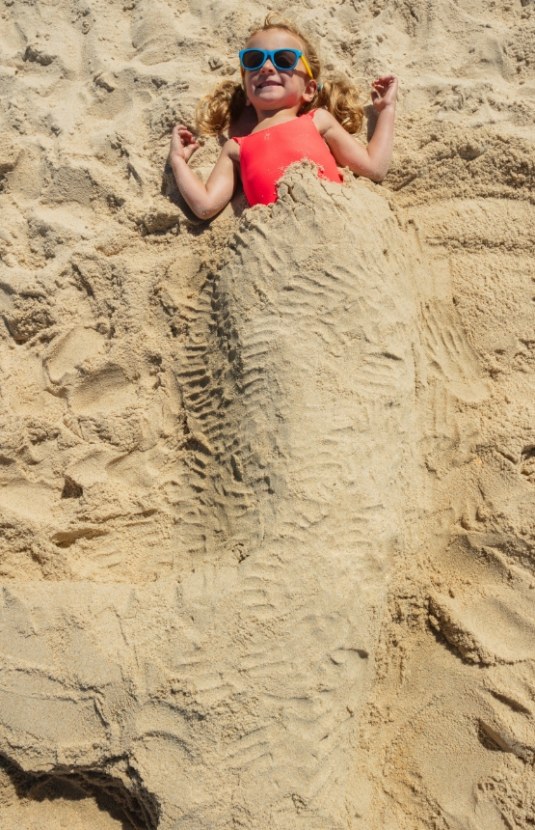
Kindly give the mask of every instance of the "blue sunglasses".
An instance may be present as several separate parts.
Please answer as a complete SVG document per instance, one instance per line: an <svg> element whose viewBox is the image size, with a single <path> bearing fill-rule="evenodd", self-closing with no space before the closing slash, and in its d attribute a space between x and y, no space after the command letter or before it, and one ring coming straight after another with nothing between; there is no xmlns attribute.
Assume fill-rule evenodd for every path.
<svg viewBox="0 0 535 830"><path fill-rule="evenodd" d="M249 71L256 71L263 67L268 58L274 67L279 71L289 71L294 70L300 58L310 78L314 77L309 63L302 51L290 48L271 50L253 48L249 48L240 51L239 56L242 69Z"/></svg>

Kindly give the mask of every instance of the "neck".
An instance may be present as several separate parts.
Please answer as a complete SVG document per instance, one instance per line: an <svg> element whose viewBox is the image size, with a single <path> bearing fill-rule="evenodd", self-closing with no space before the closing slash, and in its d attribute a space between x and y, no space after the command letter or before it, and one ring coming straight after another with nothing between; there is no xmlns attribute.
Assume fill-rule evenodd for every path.
<svg viewBox="0 0 535 830"><path fill-rule="evenodd" d="M301 104L294 107L278 109L255 109L258 123L267 122L264 126L269 126L269 124L281 122L295 118L301 108Z"/></svg>

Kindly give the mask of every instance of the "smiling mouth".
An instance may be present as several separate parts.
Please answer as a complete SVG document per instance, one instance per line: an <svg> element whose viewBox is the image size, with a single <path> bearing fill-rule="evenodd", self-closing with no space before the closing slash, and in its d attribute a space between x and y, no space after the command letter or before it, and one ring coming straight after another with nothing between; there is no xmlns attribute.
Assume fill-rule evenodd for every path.
<svg viewBox="0 0 535 830"><path fill-rule="evenodd" d="M282 85L278 82L274 81L265 81L258 84L256 88L259 89L271 86L280 86Z"/></svg>

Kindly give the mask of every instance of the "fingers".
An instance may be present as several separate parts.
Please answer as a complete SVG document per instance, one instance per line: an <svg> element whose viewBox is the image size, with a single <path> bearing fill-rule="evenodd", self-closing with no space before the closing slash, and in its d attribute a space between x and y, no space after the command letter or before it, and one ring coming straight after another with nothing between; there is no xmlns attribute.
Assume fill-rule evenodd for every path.
<svg viewBox="0 0 535 830"><path fill-rule="evenodd" d="M398 83L396 76L392 75L387 75L376 78L371 85L371 98L376 110L379 105L396 102L395 101L397 97Z"/></svg>
<svg viewBox="0 0 535 830"><path fill-rule="evenodd" d="M200 145L192 131L184 125L178 124L172 128L170 151L170 158L183 158L187 163L195 151L199 149Z"/></svg>
<svg viewBox="0 0 535 830"><path fill-rule="evenodd" d="M372 84L381 83L389 84L397 80L396 76L392 74L387 74L389 75L380 76L373 81Z"/></svg>
<svg viewBox="0 0 535 830"><path fill-rule="evenodd" d="M198 143L193 133L185 126L180 124L174 126L172 132L172 137L179 140L183 146L187 146L198 147Z"/></svg>
<svg viewBox="0 0 535 830"><path fill-rule="evenodd" d="M394 75L389 75L380 77L374 80L371 85L374 92L382 93L388 89L397 87L397 79Z"/></svg>

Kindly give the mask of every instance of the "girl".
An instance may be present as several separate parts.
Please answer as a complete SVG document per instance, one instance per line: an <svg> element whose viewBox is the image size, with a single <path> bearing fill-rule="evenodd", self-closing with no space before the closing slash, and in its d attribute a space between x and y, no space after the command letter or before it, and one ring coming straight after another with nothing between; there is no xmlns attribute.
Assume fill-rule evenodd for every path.
<svg viewBox="0 0 535 830"><path fill-rule="evenodd" d="M377 117L376 129L366 148L349 135L358 131L362 122L362 110L357 101L357 90L344 81L320 82L320 63L316 52L306 37L290 22L269 14L262 27L251 34L244 49L239 53L243 84L226 81L202 101L198 113L198 125L204 133L219 134L228 127L232 136L224 144L219 158L205 185L188 166L188 161L199 145L193 133L181 124L173 129L169 159L179 191L194 213L200 218L208 219L220 212L232 198L239 176L249 204L270 204L277 199L276 184L290 164L305 159L316 162L319 176L334 181L343 181L337 166L349 167L353 172L379 182L386 174L391 160L397 90L397 79L390 75L378 78L372 83L372 101ZM249 125L245 123L250 112Z"/></svg>

